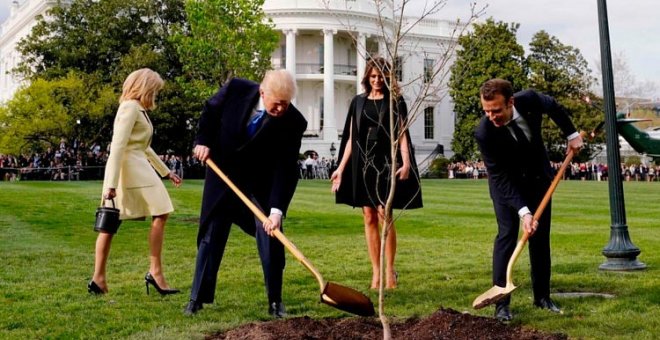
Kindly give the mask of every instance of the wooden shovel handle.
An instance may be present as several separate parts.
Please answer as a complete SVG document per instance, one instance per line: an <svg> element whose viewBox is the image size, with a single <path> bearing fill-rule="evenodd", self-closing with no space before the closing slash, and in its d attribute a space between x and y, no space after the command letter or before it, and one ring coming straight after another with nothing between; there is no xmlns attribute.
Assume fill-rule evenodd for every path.
<svg viewBox="0 0 660 340"><path fill-rule="evenodd" d="M541 202L537 208L533 216L533 220L539 220L552 196L558 184L563 177L563 175L574 155L574 150L570 148L565 158ZM512 273L514 264L522 251L530 235L524 230L521 238L518 242L510 259L507 266L507 286L512 285ZM580 134L582 138L586 137L587 133L581 130Z"/></svg>
<svg viewBox="0 0 660 340"><path fill-rule="evenodd" d="M224 181L262 223L263 223L269 218L247 197L241 191L210 158L206 160L206 164ZM273 235L292 253L294 257L304 265L315 277L319 283L321 291L323 291L325 287L325 282L320 273L304 255L297 248L294 244L289 241L279 229L273 230Z"/></svg>

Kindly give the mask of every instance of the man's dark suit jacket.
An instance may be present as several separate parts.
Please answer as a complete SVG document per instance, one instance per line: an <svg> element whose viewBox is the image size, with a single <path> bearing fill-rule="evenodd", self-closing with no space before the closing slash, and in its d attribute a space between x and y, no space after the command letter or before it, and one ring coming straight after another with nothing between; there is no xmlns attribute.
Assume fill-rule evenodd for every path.
<svg viewBox="0 0 660 340"><path fill-rule="evenodd" d="M226 175L249 197L254 197L267 215L272 207L280 209L285 215L296 187L299 173L297 162L303 133L308 125L302 114L291 104L283 115L276 118L266 115L260 128L250 140L247 136L246 131L247 122L259 98L259 84L248 80L235 78L222 88L206 102L199 123L196 144L204 145L210 148L211 158ZM207 223L210 216L219 211L216 207L226 195L234 195L230 188L209 168L206 174L200 221L200 236Z"/></svg>
<svg viewBox="0 0 660 340"><path fill-rule="evenodd" d="M514 107L525 120L531 133L530 148L524 155L520 153L519 145L505 126L498 128L484 115L475 131L475 136L488 172L490 195L493 200L504 204L516 210L529 205L524 199L523 191L534 187L543 186L547 187L552 180L553 174L541 134L542 115L546 114L557 124L564 134L568 136L576 131L568 113L554 98L531 90L526 90L514 94Z"/></svg>

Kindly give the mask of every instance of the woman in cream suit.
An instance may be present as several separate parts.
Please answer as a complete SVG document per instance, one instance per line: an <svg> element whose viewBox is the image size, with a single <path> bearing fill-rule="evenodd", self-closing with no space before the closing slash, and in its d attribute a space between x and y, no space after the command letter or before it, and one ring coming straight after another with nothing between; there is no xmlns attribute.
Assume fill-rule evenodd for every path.
<svg viewBox="0 0 660 340"><path fill-rule="evenodd" d="M130 74L124 82L118 111L115 118L110 153L106 166L103 187L103 196L107 199L115 198L120 214L120 220L143 219L147 216L152 216L151 230L149 235L150 257L150 267L145 277L145 283L148 294L150 283L162 295L177 293L178 289L170 289L164 277L161 262L161 253L164 236L164 229L169 213L174 210L167 191L160 177L168 177L177 188L183 181L166 166L150 146L153 132L153 127L146 111L155 108L155 100L164 83L159 74L147 68L143 68ZM108 292L106 277L106 265L114 232L106 232L101 230L97 238L95 252L95 266L94 275L88 286L88 291L93 294L104 294Z"/></svg>

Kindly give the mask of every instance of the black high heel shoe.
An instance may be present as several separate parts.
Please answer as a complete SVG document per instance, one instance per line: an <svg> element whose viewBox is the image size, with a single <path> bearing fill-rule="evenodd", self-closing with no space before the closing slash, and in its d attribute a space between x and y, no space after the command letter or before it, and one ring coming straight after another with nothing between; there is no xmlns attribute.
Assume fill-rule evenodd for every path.
<svg viewBox="0 0 660 340"><path fill-rule="evenodd" d="M169 295L178 293L181 291L178 289L163 289L159 287L159 286L149 271L145 276L145 283L147 294L148 296L149 294L149 284L153 285L156 290L162 295Z"/></svg>
<svg viewBox="0 0 660 340"><path fill-rule="evenodd" d="M106 293L92 280L87 284L88 293L96 295L101 295Z"/></svg>

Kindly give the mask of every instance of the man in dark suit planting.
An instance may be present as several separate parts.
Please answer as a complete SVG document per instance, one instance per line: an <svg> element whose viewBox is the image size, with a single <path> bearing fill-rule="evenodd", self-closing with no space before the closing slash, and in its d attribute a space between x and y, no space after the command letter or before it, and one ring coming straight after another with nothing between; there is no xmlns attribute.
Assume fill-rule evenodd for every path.
<svg viewBox="0 0 660 340"><path fill-rule="evenodd" d="M475 131L475 136L488 172L489 187L498 225L498 233L495 239L493 253L493 284L502 287L506 286L506 272L508 262L515 248L521 219L524 230L530 234L529 243L532 282L535 306L557 313L562 313L560 309L550 298L550 284L551 268L550 245L551 206L549 202L538 222L533 219L532 211L537 208L552 181L553 175L541 132L543 114L547 114L559 127L568 140L568 147L576 152L583 147L583 141L570 119L569 114L554 98L531 90L522 91L514 94L511 83L502 79L492 79L485 82L480 89L481 104L485 113ZM509 307L510 295L496 303L495 317L503 321L510 321L512 317Z"/></svg>
<svg viewBox="0 0 660 340"><path fill-rule="evenodd" d="M297 161L303 133L308 125L302 114L290 103L296 92L295 81L289 72L283 70L267 71L261 84L237 78L231 80L206 102L199 122L194 155L203 162L210 158L217 164L245 195L264 211L270 214L266 222L262 224L224 182L209 168L206 175L197 242L198 250L190 300L184 311L187 315L195 314L207 303L213 303L218 272L231 226L234 222L247 233L255 237L263 271L268 300L268 310L271 315L278 318L286 315L282 299L282 279L285 259L283 245L272 234L273 230L281 228L282 222L297 185L299 171Z"/></svg>

